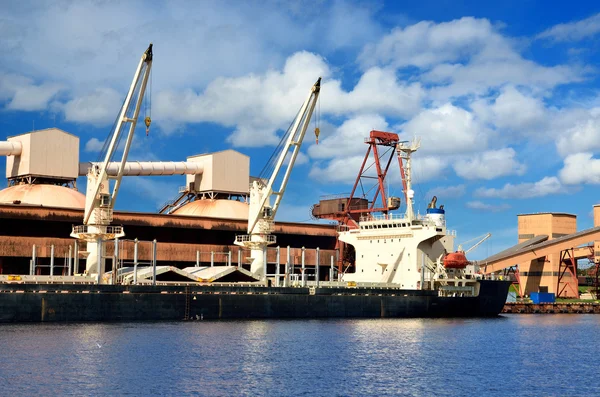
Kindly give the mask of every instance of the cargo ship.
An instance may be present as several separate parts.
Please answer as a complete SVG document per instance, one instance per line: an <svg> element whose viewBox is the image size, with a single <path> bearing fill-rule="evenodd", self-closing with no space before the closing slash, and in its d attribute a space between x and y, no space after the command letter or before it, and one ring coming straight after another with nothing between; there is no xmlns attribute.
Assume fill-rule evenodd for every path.
<svg viewBox="0 0 600 397"><path fill-rule="evenodd" d="M462 251L454 251L455 232L446 229L445 209L436 207L436 197L430 202L425 215L414 214L410 172L410 154L418 148L418 142L408 144L398 143L397 153L405 153L406 211L401 214L389 212L378 215L363 212L356 222L338 226L338 239L352 249L354 260L334 277L333 268L327 281L321 281L318 274L309 282L304 268L299 276L287 267L283 273L258 275L239 266L222 267L240 272L246 276L247 282L219 282L198 278L198 282L157 282L156 268L120 268L119 284L109 285L98 282L94 275L71 278L74 282L31 282L27 276L8 276L0 285L0 322L28 322L137 321L239 319L303 318L495 317L504 309L510 281L483 279L474 263L469 262ZM176 271L183 274L219 269L196 267ZM140 278L134 284L130 276L133 271Z"/></svg>

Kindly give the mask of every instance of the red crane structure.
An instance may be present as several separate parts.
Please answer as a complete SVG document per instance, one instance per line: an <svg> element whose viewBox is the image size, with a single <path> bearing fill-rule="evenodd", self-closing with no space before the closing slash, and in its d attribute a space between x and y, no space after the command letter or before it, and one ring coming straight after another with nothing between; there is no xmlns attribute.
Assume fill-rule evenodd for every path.
<svg viewBox="0 0 600 397"><path fill-rule="evenodd" d="M341 227L357 228L359 219L377 213L387 214L391 210L400 208L401 199L397 197L388 197L385 188L385 180L393 160L397 156L401 175L405 200L407 199L407 192L405 174L402 157L404 153L396 149L400 142L398 134L394 133L372 130L364 142L369 145L356 180L349 195L321 196L320 202L312 207L311 212L313 217L317 219L329 219L337 221ZM336 247L342 254L338 259L338 270L342 271L347 254L342 243L338 241ZM372 199L368 198L369 194L373 194ZM361 194L357 193L360 187ZM375 177L373 173L373 167L375 171Z"/></svg>

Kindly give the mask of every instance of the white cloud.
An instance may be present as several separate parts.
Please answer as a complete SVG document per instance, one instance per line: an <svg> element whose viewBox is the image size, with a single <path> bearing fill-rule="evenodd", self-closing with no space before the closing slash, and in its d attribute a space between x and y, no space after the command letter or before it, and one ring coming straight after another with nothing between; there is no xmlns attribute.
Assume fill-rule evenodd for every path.
<svg viewBox="0 0 600 397"><path fill-rule="evenodd" d="M506 84L520 85L536 90L542 90L554 87L558 84L581 80L581 70L572 67L558 66L547 67L525 59L519 54L513 41L509 38L504 36L486 19L464 18L437 24L430 21L423 21L404 28L396 28L377 43L366 46L359 59L364 68L380 65L401 68L408 66L416 66L419 70L421 82L431 86L429 96L439 102L443 102L455 97L470 95L484 95L492 88L501 87Z"/></svg>
<svg viewBox="0 0 600 397"><path fill-rule="evenodd" d="M437 179L442 176L449 163L449 158L437 156L420 155L418 153L412 157L413 172L412 179L413 184L417 184Z"/></svg>
<svg viewBox="0 0 600 397"><path fill-rule="evenodd" d="M497 212L509 209L511 205L505 204L507 203L497 205L489 204L490 203L485 203L481 201L470 201L466 203L466 207L471 209L484 211L489 212Z"/></svg>
<svg viewBox="0 0 600 397"><path fill-rule="evenodd" d="M485 179L490 180L501 176L512 175L523 175L526 170L526 166L515 159L517 154L513 148L504 148L497 150L491 150L475 154L468 158L464 157L458 159L453 166L456 174L465 179Z"/></svg>
<svg viewBox="0 0 600 397"><path fill-rule="evenodd" d="M557 177L545 177L539 181L532 183L527 183L513 184L507 183L501 188L480 188L475 191L475 196L485 198L521 199L540 197L552 194L560 194L565 193L565 190Z"/></svg>
<svg viewBox="0 0 600 397"><path fill-rule="evenodd" d="M436 196L440 198L458 198L464 196L466 192L466 188L464 184L449 186L441 186L435 187L431 189L427 192L426 197L431 197Z"/></svg>
<svg viewBox="0 0 600 397"><path fill-rule="evenodd" d="M118 113L120 109L124 99L117 91L109 88L98 88L95 91L83 96L70 100L64 104L64 111L66 120L68 121L88 123L96 125L110 125L118 117ZM140 118L143 118L143 109L140 114Z"/></svg>
<svg viewBox="0 0 600 397"><path fill-rule="evenodd" d="M382 69L374 66L363 74L354 88L349 92L344 92L341 88L341 82L337 80L330 81L325 83L321 99L323 112L331 113L336 115L352 113L376 113L406 117L412 115L418 111L425 96L425 92L419 83L408 84L399 80L393 69Z"/></svg>
<svg viewBox="0 0 600 397"><path fill-rule="evenodd" d="M558 138L556 143L558 152L564 157L572 153L592 151L600 148L600 108L594 108L589 110L587 114L573 121L573 125L561 134Z"/></svg>
<svg viewBox="0 0 600 397"><path fill-rule="evenodd" d="M479 150L486 148L488 139L491 132L484 126L468 111L448 103L438 108L424 110L409 121L400 127L406 135L421 137L422 141L422 151L428 153L461 153Z"/></svg>
<svg viewBox="0 0 600 397"><path fill-rule="evenodd" d="M96 138L90 138L86 143L84 150L86 152L99 152L102 150L104 143L100 141Z"/></svg>
<svg viewBox="0 0 600 397"><path fill-rule="evenodd" d="M320 183L336 182L337 183L345 183L349 184L354 182L358 175L364 156L348 156L350 157L336 158L322 165L318 164L315 164L310 171L309 176Z"/></svg>
<svg viewBox="0 0 600 397"><path fill-rule="evenodd" d="M62 84L48 82L36 83L30 78L14 74L4 74L0 73L0 101L7 101L6 108L12 110L31 111L46 110L51 99L64 89Z"/></svg>
<svg viewBox="0 0 600 397"><path fill-rule="evenodd" d="M548 29L537 35L537 39L551 39L558 42L565 41L577 41L598 34L600 31L600 14L596 14L585 19L574 22L558 24Z"/></svg>
<svg viewBox="0 0 600 397"><path fill-rule="evenodd" d="M378 64L391 65L395 67L414 66L423 68L446 61L452 62L474 54L480 51L489 44L490 38L498 37L493 31L492 27L488 20L465 17L458 20L436 24L430 21L423 21L404 28L394 28L390 34L381 39L379 43L367 45L359 58L360 62L365 66L370 66Z"/></svg>
<svg viewBox="0 0 600 397"><path fill-rule="evenodd" d="M309 147L308 152L309 156L314 159L328 159L338 157L343 158L360 154L365 155L368 147L364 142L365 138L368 138L371 130L388 131L389 126L384 117L377 114L367 114L353 117L346 120L332 133L327 134L325 130L321 128L320 140L318 145L314 144ZM359 171L360 161L356 169L356 173Z"/></svg>
<svg viewBox="0 0 600 397"><path fill-rule="evenodd" d="M565 184L573 185L576 184L600 184L600 159L593 157L592 153L575 153L577 154L568 155L564 160L564 166L559 173L560 180Z"/></svg>
<svg viewBox="0 0 600 397"><path fill-rule="evenodd" d="M503 88L501 93L495 99L492 103L481 100L472 104L472 107L477 115L483 119L493 123L496 127L517 130L521 132L526 132L533 129L536 130L543 129L546 124L547 113L542 101L537 98L525 95L510 84L509 86Z"/></svg>
<svg viewBox="0 0 600 397"><path fill-rule="evenodd" d="M182 92L172 91L163 91L154 97L154 117L164 123L168 123L172 120L179 122L214 122L227 126L237 128L227 140L235 146L262 146L275 143L279 141L275 134L276 129L287 129L302 103L308 95L311 87L319 76L328 77L330 73L328 66L320 56L306 52L299 52L289 57L282 71L271 70L262 75L252 75L236 78L218 78L209 84L201 94L189 89Z"/></svg>

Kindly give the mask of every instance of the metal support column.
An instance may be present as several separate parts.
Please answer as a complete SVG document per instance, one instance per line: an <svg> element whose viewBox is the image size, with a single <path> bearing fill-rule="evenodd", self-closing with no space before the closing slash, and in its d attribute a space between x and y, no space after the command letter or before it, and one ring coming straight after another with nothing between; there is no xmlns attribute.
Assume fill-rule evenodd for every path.
<svg viewBox="0 0 600 397"><path fill-rule="evenodd" d="M302 287L306 287L306 278L305 269L306 271L305 264L305 247L302 247L301 252L301 285Z"/></svg>
<svg viewBox="0 0 600 397"><path fill-rule="evenodd" d="M114 243L113 263L112 276L112 283L114 286L117 282L118 263L119 261L119 243L118 238L115 238Z"/></svg>
<svg viewBox="0 0 600 397"><path fill-rule="evenodd" d="M153 284L155 287L156 283L156 277L157 257L157 241L155 238L153 241L153 255L152 259L153 265Z"/></svg>
<svg viewBox="0 0 600 397"><path fill-rule="evenodd" d="M196 252L196 265L194 266L199 267L200 261L200 252L198 249Z"/></svg>
<svg viewBox="0 0 600 397"><path fill-rule="evenodd" d="M266 281L266 277L268 269L267 254L267 248L266 246L263 250L263 254L264 272L264 277L262 281Z"/></svg>
<svg viewBox="0 0 600 397"><path fill-rule="evenodd" d="M238 267L241 267L242 265L242 252L241 248L238 248Z"/></svg>
<svg viewBox="0 0 600 397"><path fill-rule="evenodd" d="M97 284L101 284L102 272L103 269L102 264L102 260L103 242L101 238L97 239Z"/></svg>
<svg viewBox="0 0 600 397"><path fill-rule="evenodd" d="M316 249L316 257L315 272L315 276L316 286L319 287L319 273L320 255L320 249L318 246Z"/></svg>
<svg viewBox="0 0 600 397"><path fill-rule="evenodd" d="M335 260L333 254L330 258L330 266L329 277L329 281L335 281L333 280L334 276L334 262Z"/></svg>
<svg viewBox="0 0 600 397"><path fill-rule="evenodd" d="M214 251L211 251L211 255L210 266L213 267L214 267Z"/></svg>
<svg viewBox="0 0 600 397"><path fill-rule="evenodd" d="M285 272L284 287L285 287L289 286L290 276L290 274L293 274L293 268L291 262L291 250L289 244L287 247L286 261L285 268Z"/></svg>
<svg viewBox="0 0 600 397"><path fill-rule="evenodd" d="M51 245L51 249L50 266L50 276L53 276L54 272L54 245Z"/></svg>
<svg viewBox="0 0 600 397"><path fill-rule="evenodd" d="M133 284L136 285L137 285L137 277L138 257L138 240L137 237L134 241L134 269Z"/></svg>
<svg viewBox="0 0 600 397"><path fill-rule="evenodd" d="M275 286L278 287L280 286L280 248L278 245L276 248L276 270L275 275L276 273L275 282Z"/></svg>
<svg viewBox="0 0 600 397"><path fill-rule="evenodd" d="M71 276L72 274L72 246L69 245L68 262L68 276Z"/></svg>
<svg viewBox="0 0 600 397"><path fill-rule="evenodd" d="M36 245L33 245L32 250L32 260L30 266L30 275L34 275L35 274L36 260Z"/></svg>
<svg viewBox="0 0 600 397"><path fill-rule="evenodd" d="M228 252L228 266L231 267L232 265L232 253L230 249Z"/></svg>
<svg viewBox="0 0 600 397"><path fill-rule="evenodd" d="M78 242L79 241L75 240L74 245L74 266L73 273L74 275L78 273L79 269L79 247Z"/></svg>

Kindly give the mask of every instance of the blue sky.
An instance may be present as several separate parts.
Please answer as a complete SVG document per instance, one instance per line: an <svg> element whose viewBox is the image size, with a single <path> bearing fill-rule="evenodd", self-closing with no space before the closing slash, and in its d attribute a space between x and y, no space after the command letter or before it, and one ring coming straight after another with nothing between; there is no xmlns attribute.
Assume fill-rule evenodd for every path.
<svg viewBox="0 0 600 397"><path fill-rule="evenodd" d="M579 229L592 227L591 213L600 179L600 110L597 71L600 30L600 5L590 2L510 1L499 2L426 0L409 5L393 2L322 1L318 2L138 1L46 1L1 2L0 6L0 138L54 125L81 137L80 161L95 160L116 116L140 56L150 41L155 44L152 86L152 128L149 138L138 128L130 160L183 160L190 155L232 148L251 156L251 172L258 175L316 78L322 76L320 144L307 137L277 220L308 221L310 207L321 195L349 192L367 147L362 141L371 129L397 132L405 139L420 136L423 147L415 155L416 208L423 211L433 193L447 209L448 227L458 231L457 243L490 232L494 235L473 257L482 257L516 243L517 213L556 211L577 214ZM176 195L183 176L125 179L115 208L139 211L155 211L160 204ZM397 169L393 168L389 186L392 194L402 194Z"/></svg>

